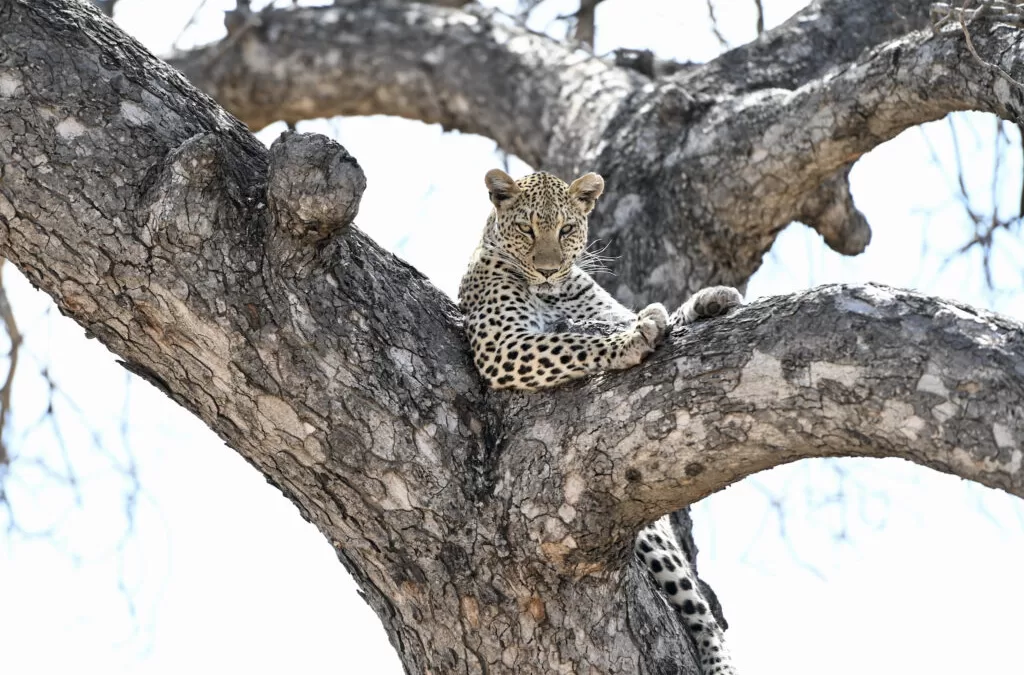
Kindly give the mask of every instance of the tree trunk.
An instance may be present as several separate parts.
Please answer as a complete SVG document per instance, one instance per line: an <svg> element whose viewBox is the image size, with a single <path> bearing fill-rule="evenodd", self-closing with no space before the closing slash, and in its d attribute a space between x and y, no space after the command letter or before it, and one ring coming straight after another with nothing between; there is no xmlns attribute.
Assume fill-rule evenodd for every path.
<svg viewBox="0 0 1024 675"><path fill-rule="evenodd" d="M380 617L409 673L697 673L690 645L675 617L627 553L637 527L765 468L808 456L896 456L1024 496L1024 328L1017 322L917 294L879 287L831 287L753 303L723 320L679 329L643 366L533 395L487 391L473 370L456 307L413 269L377 246L353 225L365 179L354 157L324 137L288 134L267 151L233 117L79 0L0 0L0 252L135 371L192 411L274 483L330 541ZM806 14L745 48L743 62L777 64L745 71L711 63L655 81L524 31L491 12L344 0L329 8L274 10L256 15L260 25L178 61L193 79L253 125L317 114L396 113L489 134L530 162L564 174L595 168L609 179L609 195L593 224L621 258L614 289L624 301L675 300L710 282L744 283L783 225L802 217L838 248L853 252L867 243L867 225L850 200L844 175L854 158L907 127L966 107L995 111L1019 122L1020 92L968 57L960 34L901 33L887 18L913 16L918 3L818 2ZM1017 73L1020 33L979 27L973 38L980 53ZM846 41L815 51L818 64L794 59L844 13L861 18ZM288 69L318 70L319 85ZM315 61L302 60L308 44L320 44ZM258 69L274 62L274 78Z"/></svg>

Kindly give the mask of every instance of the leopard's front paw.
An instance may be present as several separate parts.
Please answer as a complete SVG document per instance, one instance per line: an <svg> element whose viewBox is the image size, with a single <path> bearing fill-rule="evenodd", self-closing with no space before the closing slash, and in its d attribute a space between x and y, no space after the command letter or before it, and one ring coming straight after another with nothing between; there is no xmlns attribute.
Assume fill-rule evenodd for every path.
<svg viewBox="0 0 1024 675"><path fill-rule="evenodd" d="M620 369L632 367L643 361L667 335L668 323L668 314L663 305L655 303L647 306L638 313L636 322L632 328L624 334L625 342L618 357L614 362L612 369Z"/></svg>
<svg viewBox="0 0 1024 675"><path fill-rule="evenodd" d="M734 307L742 304L742 296L735 288L723 286L716 286L703 289L694 294L676 313L676 318L681 318L683 323L690 323L702 319L720 316L725 314Z"/></svg>
<svg viewBox="0 0 1024 675"><path fill-rule="evenodd" d="M652 349L663 340L667 333L669 318L666 308L661 303L652 303L640 311L637 316L636 330L642 335Z"/></svg>

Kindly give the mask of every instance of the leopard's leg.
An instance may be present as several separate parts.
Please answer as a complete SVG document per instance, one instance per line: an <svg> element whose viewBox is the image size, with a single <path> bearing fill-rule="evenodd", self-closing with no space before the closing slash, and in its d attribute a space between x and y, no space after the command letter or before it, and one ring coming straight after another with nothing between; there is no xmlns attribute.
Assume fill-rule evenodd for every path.
<svg viewBox="0 0 1024 675"><path fill-rule="evenodd" d="M701 593L689 562L681 549L671 528L669 517L665 516L640 531L635 541L635 553L648 570L665 597L675 610L695 643L703 675L735 675L736 671L724 642L724 632L714 616L706 599Z"/></svg>
<svg viewBox="0 0 1024 675"><path fill-rule="evenodd" d="M492 387L531 390L556 386L587 375L603 371L625 369L639 364L662 340L667 332L668 314L663 306L657 304L649 306L640 312L632 326L609 335L589 335L574 333L533 333L523 329L512 330L500 336L493 353L486 354L481 372Z"/></svg>
<svg viewBox="0 0 1024 675"><path fill-rule="evenodd" d="M742 296L735 288L724 286L715 286L700 290L692 296L673 314L672 321L687 324L702 319L725 315L731 308L742 304Z"/></svg>

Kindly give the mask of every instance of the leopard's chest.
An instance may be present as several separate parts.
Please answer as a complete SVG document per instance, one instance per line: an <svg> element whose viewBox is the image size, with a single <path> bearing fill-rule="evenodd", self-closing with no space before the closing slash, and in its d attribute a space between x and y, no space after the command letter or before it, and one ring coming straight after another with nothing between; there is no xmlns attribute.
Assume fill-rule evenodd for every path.
<svg viewBox="0 0 1024 675"><path fill-rule="evenodd" d="M572 288L563 288L555 290L550 290L540 287L530 293L531 310L536 314L542 323L541 330L549 331L566 320L575 318L578 313L578 302L574 303L572 297Z"/></svg>

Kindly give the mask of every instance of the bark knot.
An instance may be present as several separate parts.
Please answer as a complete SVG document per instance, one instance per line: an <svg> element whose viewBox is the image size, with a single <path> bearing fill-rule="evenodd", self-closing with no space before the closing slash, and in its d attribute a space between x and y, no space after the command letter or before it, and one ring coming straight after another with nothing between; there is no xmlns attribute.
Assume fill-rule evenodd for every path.
<svg viewBox="0 0 1024 675"><path fill-rule="evenodd" d="M852 164L846 166L830 178L822 182L820 186L805 198L799 208L798 218L821 234L826 244L835 251L843 255L853 256L864 252L871 239L871 228L865 217L854 205L849 186L849 174Z"/></svg>
<svg viewBox="0 0 1024 675"><path fill-rule="evenodd" d="M314 241L321 240L350 224L355 219L366 183L366 177L356 159L341 145L322 135L285 132L271 145L267 193L269 206L277 226L298 238Z"/></svg>

